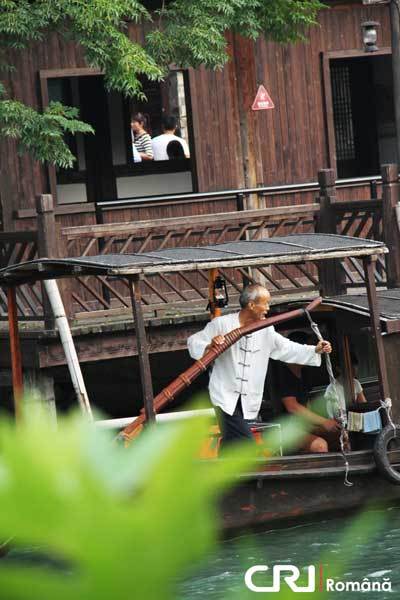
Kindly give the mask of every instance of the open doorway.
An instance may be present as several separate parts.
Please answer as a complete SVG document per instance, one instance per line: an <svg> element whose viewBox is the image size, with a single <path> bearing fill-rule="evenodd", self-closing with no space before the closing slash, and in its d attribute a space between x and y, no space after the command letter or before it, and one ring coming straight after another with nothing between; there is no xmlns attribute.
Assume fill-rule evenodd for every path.
<svg viewBox="0 0 400 600"><path fill-rule="evenodd" d="M361 177L379 174L381 163L396 162L396 136L393 93L391 55L364 55L355 57L330 59L329 63L336 156L337 173L339 178Z"/></svg>

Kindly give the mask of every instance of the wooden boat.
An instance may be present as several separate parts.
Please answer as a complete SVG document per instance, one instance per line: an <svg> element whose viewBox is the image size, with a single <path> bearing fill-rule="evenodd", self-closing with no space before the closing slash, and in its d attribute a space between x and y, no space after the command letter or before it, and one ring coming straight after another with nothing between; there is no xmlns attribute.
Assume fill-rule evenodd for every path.
<svg viewBox="0 0 400 600"><path fill-rule="evenodd" d="M276 264L304 264L355 257L363 261L366 293L326 298L313 316L339 349L347 388L351 389L353 374L351 368L350 339L360 355L362 367L365 371L365 390L372 407L374 402L391 398L393 403L393 417L396 422L400 416L400 371L398 367L400 352L400 290L381 291L377 294L374 273L376 258L388 251L382 243L344 236L317 234L301 234L271 240L245 241L198 248L170 249L138 255L113 255L72 259L39 259L0 269L0 285L8 287L10 327L14 392L17 398L22 394L22 368L19 351L14 289L16 285L71 276L97 274L128 278L132 284L132 300L141 371L145 421L155 418L146 336L140 294L140 278L142 274L173 273L198 269L239 268L255 266L271 267ZM359 441L359 448L346 454L349 478L353 486L344 485L345 461L341 453L276 456L268 460L260 459L252 472L238 474L238 484L222 501L221 508L224 528L228 530L252 526L270 526L326 513L354 509L370 502L391 502L400 498L400 487L394 476L390 482L378 468L370 439ZM396 447L390 450L385 446L385 456L395 476L400 457ZM289 294L285 302L274 307L275 314L303 306L304 302L292 303ZM297 316L295 321L281 325L283 329L306 328L306 321ZM184 384L190 383L182 377Z"/></svg>

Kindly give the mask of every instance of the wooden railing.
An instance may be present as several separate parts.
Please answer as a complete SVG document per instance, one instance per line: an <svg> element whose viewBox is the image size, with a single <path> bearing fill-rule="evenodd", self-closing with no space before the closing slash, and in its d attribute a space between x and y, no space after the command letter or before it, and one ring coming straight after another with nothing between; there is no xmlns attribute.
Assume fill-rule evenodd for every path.
<svg viewBox="0 0 400 600"><path fill-rule="evenodd" d="M276 208L174 218L152 221L66 228L62 230L69 256L117 253L143 253L175 247L201 246L245 239L254 241L279 235L287 235L299 232L313 232L315 216L320 206L316 203L310 205ZM197 304L206 306L208 295L208 273L199 270L194 273L180 273L173 275L160 275L144 278L143 302L150 311L180 305L180 309ZM295 289L313 289L318 283L311 268L300 265L296 268L274 267L275 273L268 269L237 270L227 269L220 271L228 283L231 297L239 293L244 279L250 281L265 280L273 292L286 293ZM77 278L77 283L71 291L72 298L84 314L95 310L116 310L130 306L128 284L125 280L111 281L104 277Z"/></svg>
<svg viewBox="0 0 400 600"><path fill-rule="evenodd" d="M27 232L18 232L0 233L0 268L17 263L32 260L38 256L38 236L36 231L29 231ZM41 286L38 283L33 285L22 285L18 287L16 297L17 305L20 316L24 319L41 319L43 316L43 307ZM0 318L7 318L7 296L4 290L0 288Z"/></svg>
<svg viewBox="0 0 400 600"><path fill-rule="evenodd" d="M38 232L0 234L0 254L3 266L41 256L83 256L114 253L143 253L171 248L182 248L241 240L257 240L296 233L336 233L385 241L392 250L390 261L379 259L376 265L375 276L377 285L400 286L400 269L398 256L400 252L399 231L394 226L394 207L400 197L396 166L382 169L382 200L375 197L368 200L338 200L333 171L327 170L319 172L319 192L315 203L202 215L197 215L128 223L114 223L92 226L65 227L58 232L51 197L43 195L37 202ZM322 288L325 294L334 295L365 284L362 266L355 258L344 261L325 261L317 265L311 263L251 269L224 269L221 274L225 277L231 298L236 299L245 281L263 281L273 295L300 294ZM169 275L161 274L145 278L143 282L143 302L148 312L173 314L198 307L205 308L208 298L208 273L204 271ZM131 310L128 281L103 277L82 277L61 283L64 301L69 315L78 318ZM52 323L46 306L43 304L40 285L22 286L18 292L18 309L22 318L44 318L48 326ZM0 290L0 319L6 316L5 292Z"/></svg>

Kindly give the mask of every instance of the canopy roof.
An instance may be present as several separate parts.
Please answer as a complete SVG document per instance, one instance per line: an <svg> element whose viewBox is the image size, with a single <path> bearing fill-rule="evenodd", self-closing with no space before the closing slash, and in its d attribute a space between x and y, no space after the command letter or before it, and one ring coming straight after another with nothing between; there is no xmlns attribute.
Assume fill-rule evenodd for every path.
<svg viewBox="0 0 400 600"><path fill-rule="evenodd" d="M43 258L8 266L0 270L0 285L10 283L19 284L39 280L73 276L96 275L125 276L139 274L152 274L224 267L250 266L302 262L350 256L364 256L388 252L383 243L370 240L330 234L297 234L283 237L276 237L266 240L229 242L224 244L196 247L172 248L137 254L112 254L59 259Z"/></svg>
<svg viewBox="0 0 400 600"><path fill-rule="evenodd" d="M369 315L369 307L367 294L365 293L353 294L324 298L323 304L345 309L355 313L367 316ZM400 288L383 290L377 292L379 314L382 320L400 320Z"/></svg>

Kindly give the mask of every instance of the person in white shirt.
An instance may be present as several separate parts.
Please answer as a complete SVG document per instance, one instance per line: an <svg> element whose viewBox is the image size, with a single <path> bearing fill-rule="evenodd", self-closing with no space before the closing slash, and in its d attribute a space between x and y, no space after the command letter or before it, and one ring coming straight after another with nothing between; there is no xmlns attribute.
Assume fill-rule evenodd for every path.
<svg viewBox="0 0 400 600"><path fill-rule="evenodd" d="M343 376L340 367L336 365L334 367L334 373L336 381L334 387L331 383L327 388L324 395L326 402L326 408L327 414L331 417L335 415L337 411L337 401L342 409L346 411L349 403L346 401ZM353 377L353 392L356 405L357 404L367 403L362 386L359 380ZM351 357L355 374L358 366L357 357L351 352Z"/></svg>
<svg viewBox="0 0 400 600"><path fill-rule="evenodd" d="M275 331L274 327L270 326L242 338L217 358L214 363L209 384L210 399L215 408L222 434L221 447L233 441L253 437L246 421L257 418L261 405L265 379L268 367L269 358L277 359L286 362L320 367L321 361L320 353L331 353L331 344L326 341L319 341L316 346L299 344L289 340ZM188 347L191 357L198 360L211 348L223 343L225 334L236 328L241 327L265 318L270 305L270 294L266 288L261 285L256 284L245 287L240 296L240 312L215 318L201 331L189 337Z"/></svg>
<svg viewBox="0 0 400 600"><path fill-rule="evenodd" d="M176 135L177 123L176 119L171 116L165 116L163 119L163 134L157 136L152 139L152 146L154 158L155 161L169 160L167 149L168 146L171 141L176 141L182 145L185 158L190 158L190 154L188 146L185 140Z"/></svg>

